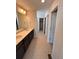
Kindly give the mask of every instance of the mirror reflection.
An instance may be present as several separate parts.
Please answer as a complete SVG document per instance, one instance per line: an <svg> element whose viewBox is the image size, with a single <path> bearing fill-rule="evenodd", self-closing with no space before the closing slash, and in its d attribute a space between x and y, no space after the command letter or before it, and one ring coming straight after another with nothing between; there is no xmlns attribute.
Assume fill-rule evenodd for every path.
<svg viewBox="0 0 79 59"><path fill-rule="evenodd" d="M26 18L26 14L23 14L17 11L16 14L16 32L21 31L19 30L27 29L28 23L27 19Z"/></svg>

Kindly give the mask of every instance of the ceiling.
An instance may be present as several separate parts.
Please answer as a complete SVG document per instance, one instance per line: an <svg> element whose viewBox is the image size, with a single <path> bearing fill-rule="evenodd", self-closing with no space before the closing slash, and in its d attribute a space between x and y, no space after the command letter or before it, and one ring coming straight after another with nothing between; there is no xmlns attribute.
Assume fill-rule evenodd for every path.
<svg viewBox="0 0 79 59"><path fill-rule="evenodd" d="M41 3L41 0L16 0L16 3L24 8L24 9L29 10L45 10L49 8L49 7L53 1L54 0L45 0L45 3Z"/></svg>

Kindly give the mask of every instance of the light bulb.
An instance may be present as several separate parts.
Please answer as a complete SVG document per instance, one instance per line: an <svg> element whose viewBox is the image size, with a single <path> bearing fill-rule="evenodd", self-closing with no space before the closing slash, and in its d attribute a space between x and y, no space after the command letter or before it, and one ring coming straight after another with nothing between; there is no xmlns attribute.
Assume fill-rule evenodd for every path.
<svg viewBox="0 0 79 59"><path fill-rule="evenodd" d="M23 11L23 14L26 14L26 11Z"/></svg>
<svg viewBox="0 0 79 59"><path fill-rule="evenodd" d="M46 0L41 0L42 3L46 2L44 1Z"/></svg>

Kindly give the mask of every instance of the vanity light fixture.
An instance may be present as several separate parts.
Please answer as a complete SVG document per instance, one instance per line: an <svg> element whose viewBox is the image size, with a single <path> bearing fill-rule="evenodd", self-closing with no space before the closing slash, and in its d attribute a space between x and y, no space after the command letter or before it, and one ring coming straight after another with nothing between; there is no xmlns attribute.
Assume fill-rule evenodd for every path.
<svg viewBox="0 0 79 59"><path fill-rule="evenodd" d="M19 7L18 8L18 12L22 14L26 14L26 11Z"/></svg>
<svg viewBox="0 0 79 59"><path fill-rule="evenodd" d="M46 0L41 0L42 3L46 2L44 1Z"/></svg>

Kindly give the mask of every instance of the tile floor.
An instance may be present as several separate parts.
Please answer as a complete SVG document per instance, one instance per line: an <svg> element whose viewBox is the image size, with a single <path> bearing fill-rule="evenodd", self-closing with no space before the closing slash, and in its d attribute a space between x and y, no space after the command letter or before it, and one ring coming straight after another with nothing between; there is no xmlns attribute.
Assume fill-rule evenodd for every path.
<svg viewBox="0 0 79 59"><path fill-rule="evenodd" d="M47 39L45 35L41 32L39 32L37 36L33 39L26 53L25 54L23 59L48 59L48 54L51 53L51 46L47 41Z"/></svg>

